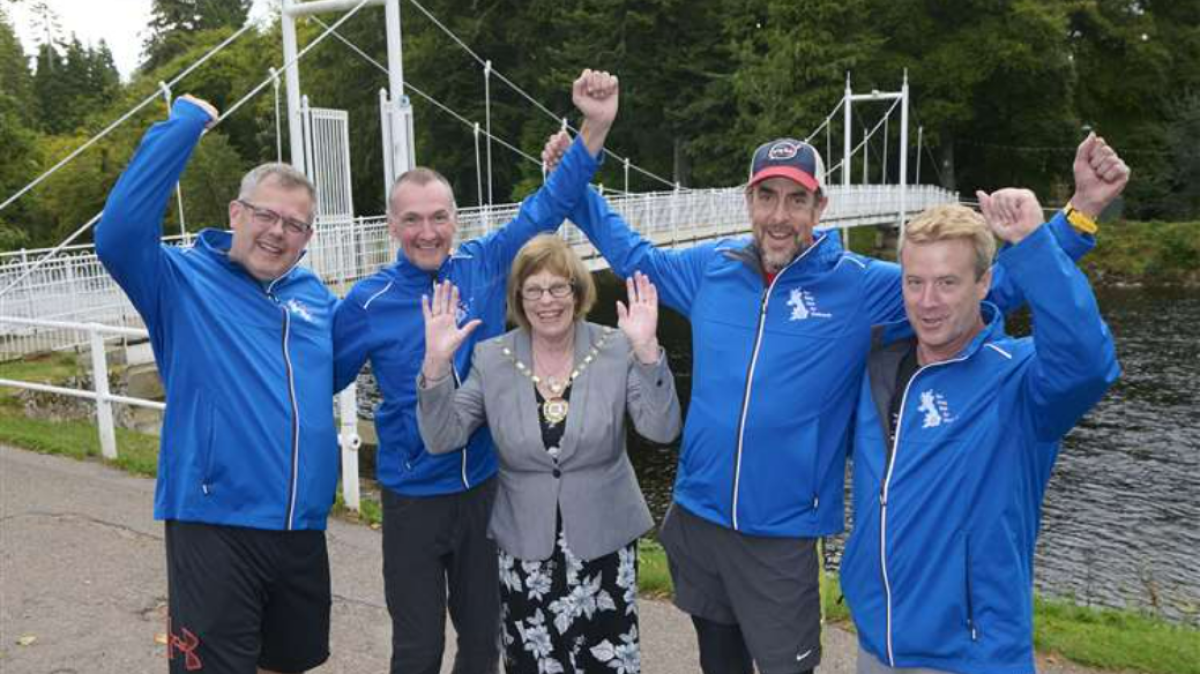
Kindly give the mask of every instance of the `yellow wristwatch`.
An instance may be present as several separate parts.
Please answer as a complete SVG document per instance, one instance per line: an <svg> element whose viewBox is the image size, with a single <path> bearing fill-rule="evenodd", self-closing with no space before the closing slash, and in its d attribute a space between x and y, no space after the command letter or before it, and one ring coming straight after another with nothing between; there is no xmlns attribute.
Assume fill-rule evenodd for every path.
<svg viewBox="0 0 1200 674"><path fill-rule="evenodd" d="M1068 203L1064 209L1065 216L1069 223L1078 231L1085 234L1095 235L1098 230L1098 225L1095 220L1075 208L1072 204Z"/></svg>

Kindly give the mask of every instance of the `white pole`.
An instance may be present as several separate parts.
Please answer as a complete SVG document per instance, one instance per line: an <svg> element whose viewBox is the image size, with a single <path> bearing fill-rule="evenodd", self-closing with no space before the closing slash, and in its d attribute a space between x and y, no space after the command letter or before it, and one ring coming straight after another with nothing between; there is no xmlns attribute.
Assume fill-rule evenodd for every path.
<svg viewBox="0 0 1200 674"><path fill-rule="evenodd" d="M843 143L843 156L841 166L841 174L843 188L848 188L850 184L850 178L852 143L851 129L852 119L852 94L850 74L847 71L844 97L843 116L844 122ZM843 247L849 251L849 234L848 229L843 227L841 232ZM843 198L850 198L847 190Z"/></svg>
<svg viewBox="0 0 1200 674"><path fill-rule="evenodd" d="M288 65L285 70L288 127L290 144L290 162L298 170L304 171L304 143L302 135L299 67L296 58L298 51L294 12L295 0L282 0L281 27L284 55L284 62Z"/></svg>
<svg viewBox="0 0 1200 674"><path fill-rule="evenodd" d="M921 186L921 165L923 146L923 126L919 126L916 153L916 159L915 182L917 186Z"/></svg>
<svg viewBox="0 0 1200 674"><path fill-rule="evenodd" d="M338 396L340 425L339 444L341 448L343 487L343 497L346 507L355 511L360 511L360 492L358 451L361 445L361 439L357 431L357 420L356 383L352 383Z"/></svg>
<svg viewBox="0 0 1200 674"><path fill-rule="evenodd" d="M379 96L381 131L383 142L383 157L385 201L389 199L392 186L397 176L393 165L394 157L390 150L392 146L390 117L398 112L391 106L386 89L380 89Z"/></svg>
<svg viewBox="0 0 1200 674"><path fill-rule="evenodd" d="M409 161L410 153L409 146L412 140L408 135L408 127L400 112L403 102L407 100L404 89L404 84L400 0L386 0L385 10L388 56L389 89L393 103L391 118L393 165L395 175L399 176L411 168Z"/></svg>
<svg viewBox="0 0 1200 674"><path fill-rule="evenodd" d="M902 90L902 100L900 142L900 164L899 168L900 174L900 194L899 225L901 237L903 236L906 218L907 180L907 175L909 108L909 89L907 71L905 69Z"/></svg>
<svg viewBox="0 0 1200 674"><path fill-rule="evenodd" d="M97 419L102 457L114 461L117 457L117 451L115 431L108 379L107 365L104 340L94 325L89 327L89 336L93 374L93 382L96 395L96 407Z"/></svg>
<svg viewBox="0 0 1200 674"><path fill-rule="evenodd" d="M850 81L850 75L847 71L846 80L846 84L844 96L843 115L844 119L843 146L843 156L841 164L841 174L843 188L850 186L850 158L852 143L851 129L852 115L851 111L852 101L852 93Z"/></svg>

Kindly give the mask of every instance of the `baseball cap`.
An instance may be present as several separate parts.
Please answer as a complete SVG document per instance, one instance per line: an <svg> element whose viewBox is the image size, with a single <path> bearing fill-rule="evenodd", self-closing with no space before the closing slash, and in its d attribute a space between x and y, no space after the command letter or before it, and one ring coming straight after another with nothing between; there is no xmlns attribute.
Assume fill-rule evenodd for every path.
<svg viewBox="0 0 1200 674"><path fill-rule="evenodd" d="M814 147L806 142L790 138L779 138L759 146L753 155L748 186L752 186L763 180L774 177L783 177L791 179L812 192L823 191L825 186L824 166L820 155Z"/></svg>

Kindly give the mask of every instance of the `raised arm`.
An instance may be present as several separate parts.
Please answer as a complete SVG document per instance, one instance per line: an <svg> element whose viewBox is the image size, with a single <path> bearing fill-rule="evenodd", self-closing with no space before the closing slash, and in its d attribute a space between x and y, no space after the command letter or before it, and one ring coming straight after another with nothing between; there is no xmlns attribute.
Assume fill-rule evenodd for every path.
<svg viewBox="0 0 1200 674"><path fill-rule="evenodd" d="M1070 430L1082 415L1098 401L1120 374L1111 333L1101 318L1095 298L1086 278L1054 241L1044 226L1039 226L1041 211L1034 194L1026 190L1007 189L988 196L980 202L985 218L995 235L1012 245L1001 254L998 263L1008 269L1012 280L1028 298L1033 320L1033 336L1036 354L1023 382L1029 407L1039 439L1053 442Z"/></svg>
<svg viewBox="0 0 1200 674"><path fill-rule="evenodd" d="M96 228L95 239L97 255L105 267L130 298L149 325L157 322L158 294L163 288L161 236L163 218L171 194L205 128L218 117L216 110L206 102L184 95L176 101L167 120L154 125L146 134L106 201L102 217Z"/></svg>
<svg viewBox="0 0 1200 674"><path fill-rule="evenodd" d="M571 221L580 228L610 265L615 274L626 279L638 271L647 275L656 286L663 303L685 315L689 314L692 300L701 281L705 264L712 250L712 246L700 245L680 251L661 251L632 228L619 213L613 210L605 198L589 188L585 196L569 214ZM572 142L568 132L562 131L549 138L544 148L542 157L547 166L554 167L562 160Z"/></svg>
<svg viewBox="0 0 1200 674"><path fill-rule="evenodd" d="M572 84L572 99L583 118L579 142L564 148L562 160L557 170L550 170L546 183L532 195L523 201L516 217L503 227L473 243L464 244L464 249L476 244L495 274L505 275L518 250L530 239L538 234L557 230L573 207L581 200L598 166L604 143L616 117L619 105L619 82L617 77L603 71L585 70Z"/></svg>
<svg viewBox="0 0 1200 674"><path fill-rule="evenodd" d="M680 406L665 354L660 347L656 335L658 310L656 289L644 274L636 273L626 281L629 305L617 301L618 325L630 342L632 351L627 379L626 405L635 428L643 437L658 443L672 442L678 435L682 424Z"/></svg>
<svg viewBox="0 0 1200 674"><path fill-rule="evenodd" d="M435 285L433 298L422 296L422 308L425 320L425 356L417 383L418 405L418 427L427 450L432 454L446 453L462 447L476 429L484 423L486 417L482 391L477 372L474 368L465 384L456 390L451 372L451 362L456 351L481 322L477 319L468 322L460 328L457 324L458 289L447 281Z"/></svg>
<svg viewBox="0 0 1200 674"><path fill-rule="evenodd" d="M1077 262L1095 247L1095 218L1123 191L1130 177L1130 170L1113 148L1093 133L1079 144L1072 166L1075 188L1070 204L1078 213L1068 218L1069 209L1058 211L1045 225L1052 239L1072 262ZM874 323L890 322L904 317L898 266L876 265L868 282L867 306ZM1005 313L1018 309L1026 303L1023 286L1009 279L1010 269L998 264L992 267L992 284L987 298ZM982 202L987 193L976 192Z"/></svg>

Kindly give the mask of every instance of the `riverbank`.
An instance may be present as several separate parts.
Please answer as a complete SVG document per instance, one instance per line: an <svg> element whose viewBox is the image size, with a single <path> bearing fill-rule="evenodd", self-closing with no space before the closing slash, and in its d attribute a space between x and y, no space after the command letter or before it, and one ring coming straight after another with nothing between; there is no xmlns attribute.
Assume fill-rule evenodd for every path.
<svg viewBox="0 0 1200 674"><path fill-rule="evenodd" d="M1200 674L1200 630L1173 625L1155 617L1128 611L1096 610L1063 602L1038 599L1035 610L1035 642L1040 653L1051 661L1058 658L1105 670L1141 672L1148 674ZM98 460L99 450L96 428L93 424L77 421L53 422L26 418L11 394L0 396L0 444L9 444L41 453L59 455L82 460ZM128 472L149 477L155 475L158 439L154 436L118 429L119 458L112 464ZM639 546L639 587L644 596L669 599L672 589L664 551L655 541L643 540ZM834 575L823 578L823 601L826 619L850 630L849 617ZM376 498L366 495L360 514L350 513L341 507L336 508L339 518L377 527L381 515Z"/></svg>
<svg viewBox="0 0 1200 674"><path fill-rule="evenodd" d="M1160 222L1116 221L1103 223L1097 235L1097 247L1085 257L1081 264L1092 282L1100 286L1150 285L1200 285L1200 222ZM876 228L861 227L850 230L851 250L889 260L895 260L894 243L881 247L881 239Z"/></svg>

